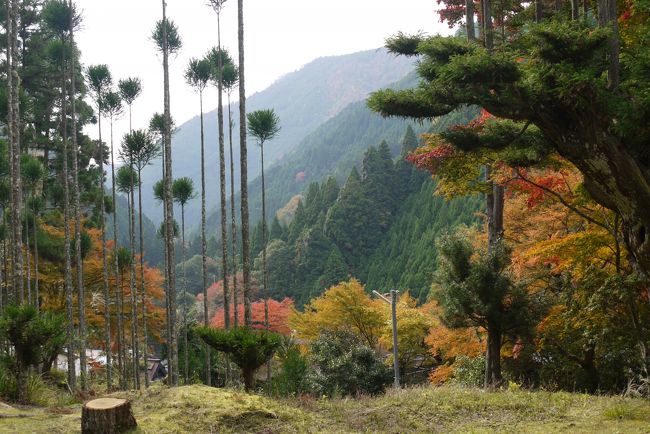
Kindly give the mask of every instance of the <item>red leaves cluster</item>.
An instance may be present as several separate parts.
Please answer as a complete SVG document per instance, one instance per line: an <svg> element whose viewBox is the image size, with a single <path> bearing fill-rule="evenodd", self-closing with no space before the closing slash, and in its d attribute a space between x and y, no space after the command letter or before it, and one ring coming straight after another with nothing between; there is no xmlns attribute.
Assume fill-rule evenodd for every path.
<svg viewBox="0 0 650 434"><path fill-rule="evenodd" d="M268 299L269 313L269 328L271 331L285 335L291 334L288 318L293 308L293 299L286 298L281 301ZM253 328L261 329L265 329L265 324L264 300L255 301L251 304ZM211 322L212 326L220 328L224 328L224 309L221 307L216 310ZM238 310L239 321L243 321L244 315L244 305L240 304ZM234 312L231 307L230 318L230 323L234 325Z"/></svg>
<svg viewBox="0 0 650 434"><path fill-rule="evenodd" d="M426 147L420 148L406 157L406 160L415 166L419 169L427 170L433 174L435 174L444 160L454 154L454 149L451 145L445 144L441 144L432 148L430 147Z"/></svg>
<svg viewBox="0 0 650 434"><path fill-rule="evenodd" d="M546 172L541 175L537 176L528 175L524 169L519 169L520 172L526 179L530 179L535 184L519 179L511 182L510 187L516 192L527 195L526 202L529 210L543 203L547 200L549 194L548 190L563 194L570 193L570 190L564 177L562 172Z"/></svg>

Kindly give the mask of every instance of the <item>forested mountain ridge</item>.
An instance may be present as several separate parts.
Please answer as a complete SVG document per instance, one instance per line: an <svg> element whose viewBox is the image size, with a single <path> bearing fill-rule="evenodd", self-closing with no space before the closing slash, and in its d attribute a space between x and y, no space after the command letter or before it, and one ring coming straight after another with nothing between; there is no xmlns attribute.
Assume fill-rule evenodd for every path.
<svg viewBox="0 0 650 434"><path fill-rule="evenodd" d="M268 250L269 293L275 298L292 297L299 306L341 281L354 277L367 284L367 289L383 290L393 288L407 290L424 302L436 267L436 238L459 225L474 225L478 223L477 213L483 205L479 197L469 197L448 201L441 197L433 198L435 186L428 174L418 171L403 158L418 146L418 139L412 127L408 126L403 137L399 157L395 160L387 140L366 149L360 169L353 165L342 187L332 175L321 183L312 182L298 205L292 221L284 226L277 217L271 223ZM261 224L258 224L252 236L252 253L259 256L255 267L260 268L262 244Z"/></svg>
<svg viewBox="0 0 650 434"><path fill-rule="evenodd" d="M408 125L413 124L404 119L387 119L377 115L367 108L365 101L358 101L349 105L338 114L325 122L301 141L297 147L274 164L267 164L266 173L266 197L267 209L271 214L283 207L295 194L305 193L311 182L322 182L329 176L334 176L340 185L344 183L352 167L360 165L365 151L371 146L387 141L393 155L397 155L400 150L400 142ZM261 215L261 179L258 171L252 177L249 187L249 205L252 221L258 220ZM410 73L390 86L396 89L404 88L418 83L415 73ZM210 213L208 217L208 228L215 232L218 219L218 213ZM413 125L417 134L425 132L429 125ZM276 145L271 141L269 149Z"/></svg>
<svg viewBox="0 0 650 434"><path fill-rule="evenodd" d="M265 157L267 166L299 146L304 138L322 124L339 113L351 103L363 100L370 92L398 81L413 70L413 61L395 57L382 48L340 56L324 57L315 60L297 71L283 76L267 89L251 96L247 101L247 111L273 107L280 118L282 130L280 136L269 145ZM196 117L179 126L173 138L173 174L175 178L188 176L199 186L199 144L200 119ZM218 171L211 170L219 165L217 149L217 112L215 110L205 114L206 172L207 209L215 208L218 189ZM143 170L143 209L153 222L160 221L162 213L153 197L152 186L162 175L161 160ZM233 95L232 113L233 129L233 147L235 162L235 179L239 178L239 118L235 95ZM260 172L259 148L251 141L248 153L249 178L255 178ZM188 203L186 210L188 226L198 225L200 211L199 200ZM214 89L208 88L205 97L206 105L213 100ZM226 125L226 145L228 141L227 121L228 113L226 108L224 116ZM228 100L224 95L224 105Z"/></svg>

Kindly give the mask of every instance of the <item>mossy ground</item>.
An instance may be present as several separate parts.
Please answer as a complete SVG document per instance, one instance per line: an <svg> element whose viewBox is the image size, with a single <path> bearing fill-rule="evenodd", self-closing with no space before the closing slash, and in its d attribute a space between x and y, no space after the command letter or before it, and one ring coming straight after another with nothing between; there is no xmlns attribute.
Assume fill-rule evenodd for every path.
<svg viewBox="0 0 650 434"><path fill-rule="evenodd" d="M562 432L579 433L650 433L650 401L565 393L514 391L491 392L451 387L425 387L389 392L383 397L354 399L271 399L263 396L249 395L239 391L193 386L170 389L160 386L154 386L146 392L117 393L112 396L131 398L140 433L216 433L241 432L264 433L379 433L440 432L485 433L489 432L536 433ZM31 433L78 433L80 426L80 404L64 407L14 409L0 407L0 432Z"/></svg>

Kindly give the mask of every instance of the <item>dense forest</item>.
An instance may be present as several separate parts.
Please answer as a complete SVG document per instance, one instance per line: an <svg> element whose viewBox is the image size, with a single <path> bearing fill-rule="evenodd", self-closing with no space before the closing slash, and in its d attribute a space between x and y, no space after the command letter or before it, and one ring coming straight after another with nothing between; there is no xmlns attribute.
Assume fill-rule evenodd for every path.
<svg viewBox="0 0 650 434"><path fill-rule="evenodd" d="M393 421L377 431L402 432L424 430L416 419L438 411L427 406L443 395L457 401L448 407L465 411L479 401L486 421L462 427L502 429L501 411L523 408L521 389L563 402L561 420L571 426L568 404L584 391L583 408L599 401L594 394L624 395L619 407L605 409L591 421L650 422L646 398L650 396L650 236L648 154L650 131L650 9L644 0L499 3L492 0L439 0L437 14L454 36L396 33L385 40L385 49L319 59L247 99L243 0L237 0L237 47L230 52L222 43L224 0L207 1L216 22L215 46L204 53L183 45L183 31L170 18L165 0L147 42L160 63L161 83L144 83L138 77L114 77L108 64L85 65L76 38L85 18L72 0L8 0L0 16L3 34L0 97L0 355L0 400L31 407L7 408L11 431L53 431L41 422L81 420L83 432L128 431L138 419L159 430L156 408L147 400L163 394L192 402L166 411L165 420L182 432L253 431L312 430L317 418L299 424L287 407L310 411L369 403L363 414L346 418L347 431L368 431L368 413L411 407L399 400L429 394L409 428ZM198 116L176 129L169 65L183 49L195 55L184 65L183 80L196 97ZM161 90L161 113L151 113L145 126L132 120L145 85ZM195 420L217 408L227 409L208 425ZM286 406L277 416L265 407ZM530 410L542 419L551 409ZM224 402L207 402L203 396L219 396ZM476 387L495 393L474 395ZM116 124L128 131L117 138Z"/></svg>

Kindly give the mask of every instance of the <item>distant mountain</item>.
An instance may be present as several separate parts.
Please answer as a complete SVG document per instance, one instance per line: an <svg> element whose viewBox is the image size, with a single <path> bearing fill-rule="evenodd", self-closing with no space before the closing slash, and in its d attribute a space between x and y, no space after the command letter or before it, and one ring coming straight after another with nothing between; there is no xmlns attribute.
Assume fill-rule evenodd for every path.
<svg viewBox="0 0 650 434"><path fill-rule="evenodd" d="M267 89L248 98L246 107L249 112L260 109L271 108L275 109L281 120L282 131L278 138L268 144L265 152L266 164L270 166L301 144L305 138L325 122L336 116L350 104L365 99L368 93L397 81L413 70L413 61L387 53L383 48L341 56L319 58L298 71L285 75ZM187 176L195 180L196 186L200 185L199 135L200 121L197 116L179 127L173 139L173 177ZM218 203L218 155L216 110L206 114L206 184L208 209L215 210ZM163 212L153 199L152 186L161 176L160 161L143 171L143 208L152 221L159 222ZM253 180L260 172L259 148L252 141L249 145L249 175ZM233 141L235 152L236 179L239 178L239 161L238 106L233 104L232 109L234 125ZM200 216L200 200L195 200L186 207L186 217L190 226L197 226Z"/></svg>

